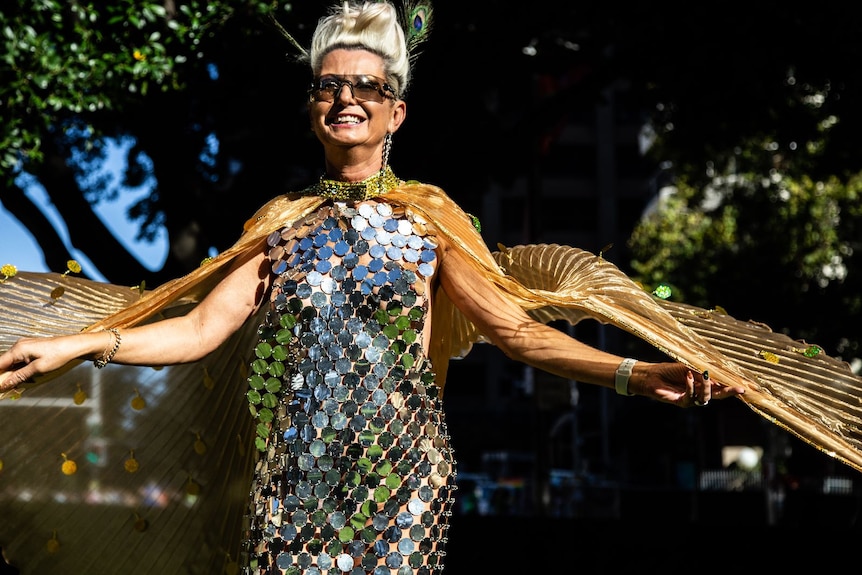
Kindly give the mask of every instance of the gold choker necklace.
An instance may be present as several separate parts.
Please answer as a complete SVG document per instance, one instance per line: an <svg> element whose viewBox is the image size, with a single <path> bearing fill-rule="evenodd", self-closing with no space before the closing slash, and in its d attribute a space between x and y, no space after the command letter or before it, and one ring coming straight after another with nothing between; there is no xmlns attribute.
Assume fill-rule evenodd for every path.
<svg viewBox="0 0 862 575"><path fill-rule="evenodd" d="M327 179L322 175L320 181L303 190L302 195L315 195L329 199L359 201L375 197L384 194L402 183L393 173L391 169L387 166L379 172L358 182L349 182Z"/></svg>

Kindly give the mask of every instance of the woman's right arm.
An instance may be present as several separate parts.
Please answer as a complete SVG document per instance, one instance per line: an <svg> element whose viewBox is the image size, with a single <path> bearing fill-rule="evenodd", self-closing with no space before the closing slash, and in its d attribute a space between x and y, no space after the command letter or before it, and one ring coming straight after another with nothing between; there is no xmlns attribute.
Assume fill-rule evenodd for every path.
<svg viewBox="0 0 862 575"><path fill-rule="evenodd" d="M237 330L260 308L269 290L270 274L262 244L259 250L250 250L250 255L234 263L225 278L196 306L185 315L166 319L140 326L120 329L121 344L111 359L115 363L131 365L160 366L192 362L202 358L214 350ZM0 357L0 391L6 391L41 374L45 374L60 368L75 359L94 360L102 358L114 347L115 337L110 331L100 331L45 338L22 338Z"/></svg>

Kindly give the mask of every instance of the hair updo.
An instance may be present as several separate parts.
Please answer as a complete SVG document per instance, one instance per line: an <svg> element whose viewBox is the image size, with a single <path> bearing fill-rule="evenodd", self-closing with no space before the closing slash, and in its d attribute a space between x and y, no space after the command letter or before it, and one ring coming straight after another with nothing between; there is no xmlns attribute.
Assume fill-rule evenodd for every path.
<svg viewBox="0 0 862 575"><path fill-rule="evenodd" d="M313 35L308 57L313 75L318 75L321 69L323 58L330 52L336 49L363 49L379 55L383 60L386 79L400 97L406 92L410 77L410 60L403 30L399 21L397 8L387 1L358 3L346 1L342 5L333 7L330 14L320 19Z"/></svg>

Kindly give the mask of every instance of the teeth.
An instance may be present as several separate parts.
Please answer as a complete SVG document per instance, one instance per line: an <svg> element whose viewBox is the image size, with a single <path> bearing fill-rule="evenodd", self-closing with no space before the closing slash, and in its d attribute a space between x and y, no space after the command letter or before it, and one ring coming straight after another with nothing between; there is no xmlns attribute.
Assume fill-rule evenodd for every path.
<svg viewBox="0 0 862 575"><path fill-rule="evenodd" d="M336 121L339 123L352 124L357 124L361 122L361 118L357 116L351 115L342 115L337 117Z"/></svg>

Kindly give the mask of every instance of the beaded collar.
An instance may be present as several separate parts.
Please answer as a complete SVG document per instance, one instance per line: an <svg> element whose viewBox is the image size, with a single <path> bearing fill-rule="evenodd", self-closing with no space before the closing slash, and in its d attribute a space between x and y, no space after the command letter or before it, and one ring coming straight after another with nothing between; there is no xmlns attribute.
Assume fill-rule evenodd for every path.
<svg viewBox="0 0 862 575"><path fill-rule="evenodd" d="M388 166L377 173L357 182L349 182L327 179L322 176L320 181L308 187L302 191L302 196L314 195L329 199L340 200L361 201L384 194L402 183L393 173Z"/></svg>

